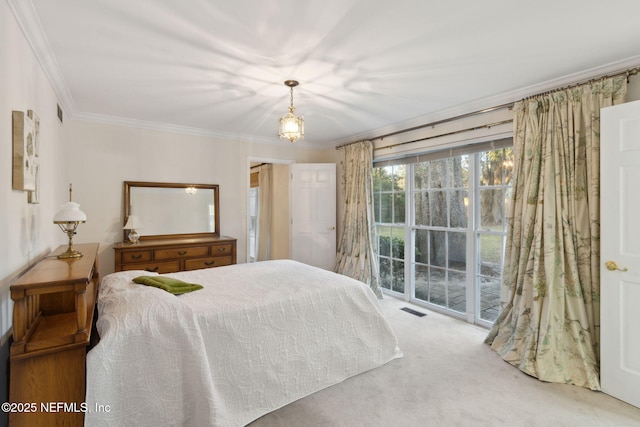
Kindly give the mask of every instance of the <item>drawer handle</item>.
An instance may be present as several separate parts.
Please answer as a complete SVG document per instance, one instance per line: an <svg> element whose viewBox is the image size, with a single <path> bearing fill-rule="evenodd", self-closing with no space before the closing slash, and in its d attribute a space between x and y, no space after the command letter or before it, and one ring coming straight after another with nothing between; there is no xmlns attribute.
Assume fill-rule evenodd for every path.
<svg viewBox="0 0 640 427"><path fill-rule="evenodd" d="M180 251L177 253L181 256L186 255L187 253L187 251Z"/></svg>
<svg viewBox="0 0 640 427"><path fill-rule="evenodd" d="M158 270L159 266L155 266L154 268L146 268L146 271L152 272L156 272Z"/></svg>
<svg viewBox="0 0 640 427"><path fill-rule="evenodd" d="M140 254L136 255L131 255L131 257L132 259L137 260L141 258L143 256Z"/></svg>
<svg viewBox="0 0 640 427"><path fill-rule="evenodd" d="M226 251L226 247L221 247L219 248L218 249L219 252L224 252Z"/></svg>
<svg viewBox="0 0 640 427"><path fill-rule="evenodd" d="M211 266L215 264L215 261L207 261L203 263L207 266Z"/></svg>

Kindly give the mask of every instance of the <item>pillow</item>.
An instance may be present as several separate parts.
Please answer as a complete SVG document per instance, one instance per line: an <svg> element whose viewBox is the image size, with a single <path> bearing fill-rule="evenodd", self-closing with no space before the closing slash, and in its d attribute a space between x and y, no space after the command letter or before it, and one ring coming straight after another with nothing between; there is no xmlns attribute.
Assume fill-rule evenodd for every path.
<svg viewBox="0 0 640 427"><path fill-rule="evenodd" d="M171 277L161 276L140 276L133 279L134 282L139 284L156 287L164 290L175 295L179 295L185 293L195 291L203 288L201 285L188 283L182 281Z"/></svg>

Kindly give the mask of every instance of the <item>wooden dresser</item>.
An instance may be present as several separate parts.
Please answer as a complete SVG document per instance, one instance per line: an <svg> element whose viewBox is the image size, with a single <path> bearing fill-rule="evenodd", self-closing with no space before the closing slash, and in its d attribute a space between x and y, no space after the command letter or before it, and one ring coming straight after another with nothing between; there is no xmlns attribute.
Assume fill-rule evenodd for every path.
<svg viewBox="0 0 640 427"><path fill-rule="evenodd" d="M115 271L132 270L145 270L150 272L165 273L223 266L236 263L236 238L220 236L220 237L186 238L164 239L153 239L140 241L136 244L124 243L118 243L114 244L115 256Z"/></svg>
<svg viewBox="0 0 640 427"><path fill-rule="evenodd" d="M85 256L74 259L59 259L55 256L65 251L68 245L60 247L29 270L9 288L13 303L13 342L10 348L9 400L12 406L9 416L9 426L83 426L85 406L85 358L91 339L96 298L99 284L97 263L98 244L80 244L73 246Z"/></svg>

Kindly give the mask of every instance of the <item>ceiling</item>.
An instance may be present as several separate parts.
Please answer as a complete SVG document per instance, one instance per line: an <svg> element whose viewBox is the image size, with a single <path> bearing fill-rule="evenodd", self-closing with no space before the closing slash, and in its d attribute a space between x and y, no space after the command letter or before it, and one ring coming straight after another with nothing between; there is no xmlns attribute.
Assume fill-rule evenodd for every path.
<svg viewBox="0 0 640 427"><path fill-rule="evenodd" d="M636 0L542 0L523 2L508 0L304 0L134 0L8 0L64 106L72 118L208 135L235 140L288 143L277 139L277 119L288 111L289 91L283 80L296 79L301 83L294 91L296 114L305 116L305 139L296 143L315 147L327 147L374 136L428 120L496 105L587 74L639 63L640 3Z"/></svg>

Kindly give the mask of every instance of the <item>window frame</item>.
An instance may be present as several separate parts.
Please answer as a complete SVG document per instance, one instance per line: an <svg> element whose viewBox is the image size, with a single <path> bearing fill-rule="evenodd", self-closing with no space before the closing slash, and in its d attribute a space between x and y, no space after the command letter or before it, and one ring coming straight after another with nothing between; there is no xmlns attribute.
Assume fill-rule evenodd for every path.
<svg viewBox="0 0 640 427"><path fill-rule="evenodd" d="M506 203L503 196L502 214L503 229L499 231L481 229L480 218L480 153L512 147L512 138L500 140L501 144L497 147L483 143L471 148L468 153L461 150L449 150L446 157L439 152L429 155L420 155L405 164L405 220L403 224L395 223L375 223L376 231L381 227L404 227L404 290L400 292L385 287L381 276L381 286L383 293L398 297L410 302L486 327L491 327L494 321L482 318L481 295L481 282L484 276L480 267L481 258L480 249L481 236L494 235L502 236L500 275L500 285L502 281L502 271L506 241ZM416 266L423 265L415 258L415 245L416 233L420 230L430 230L465 233L466 245L466 267L465 271L466 303L465 313L460 312L416 298ZM467 228L451 227L450 210L451 192L459 190L450 183L446 186L447 209L447 227L438 227L416 224L415 211L416 194L420 191L415 191L415 164L434 159L454 157L468 154L468 187L462 187L468 191ZM396 161L374 164L374 168L399 165L401 161ZM503 171L503 182L495 188L505 188ZM450 174L452 167L450 163L445 173ZM379 266L382 257L378 255ZM444 269L448 271L450 266L446 265ZM379 249L379 241L377 236L377 247ZM444 250L448 255L448 248ZM490 186L484 186L485 190Z"/></svg>

